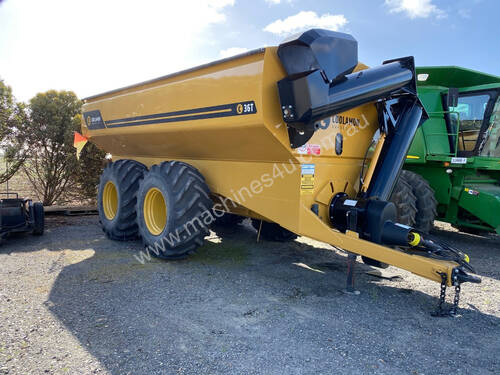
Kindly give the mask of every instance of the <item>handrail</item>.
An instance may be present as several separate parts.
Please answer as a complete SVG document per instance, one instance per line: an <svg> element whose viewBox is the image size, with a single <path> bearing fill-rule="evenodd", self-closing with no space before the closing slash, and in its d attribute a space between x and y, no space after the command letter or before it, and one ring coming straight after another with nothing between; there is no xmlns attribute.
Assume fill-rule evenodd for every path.
<svg viewBox="0 0 500 375"><path fill-rule="evenodd" d="M16 192L0 192L0 195L7 195L7 197L8 199L8 196L13 195L15 195L17 200L19 197L18 193Z"/></svg>

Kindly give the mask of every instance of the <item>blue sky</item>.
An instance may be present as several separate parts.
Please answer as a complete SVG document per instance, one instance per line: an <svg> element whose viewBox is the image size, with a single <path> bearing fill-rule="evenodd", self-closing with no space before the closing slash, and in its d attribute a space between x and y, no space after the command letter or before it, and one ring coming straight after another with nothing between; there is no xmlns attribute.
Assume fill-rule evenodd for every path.
<svg viewBox="0 0 500 375"><path fill-rule="evenodd" d="M360 60L373 67L386 59L414 55L418 65L458 65L498 75L500 58L498 34L494 25L500 14L500 2L496 0L355 0L345 1L335 0L315 1L293 0L215 0L211 1L193 0L138 1L90 0L83 1L59 0L0 0L0 78L13 87L14 93L19 100L28 100L38 92L54 89L72 90L82 97L169 73L250 49L277 44L287 36L298 31L314 27L328 28L352 34L358 40Z"/></svg>

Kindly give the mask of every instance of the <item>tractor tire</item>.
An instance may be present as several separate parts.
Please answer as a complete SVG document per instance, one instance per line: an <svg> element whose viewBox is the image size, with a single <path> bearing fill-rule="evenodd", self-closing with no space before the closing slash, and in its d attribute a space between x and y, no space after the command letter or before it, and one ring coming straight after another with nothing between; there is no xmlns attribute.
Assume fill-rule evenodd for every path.
<svg viewBox="0 0 500 375"><path fill-rule="evenodd" d="M101 226L103 231L107 237L113 240L126 241L135 240L138 236L138 228L136 222L136 211L137 193L139 185L147 169L143 164L132 160L119 160L107 165L101 175L98 193L98 209Z"/></svg>
<svg viewBox="0 0 500 375"><path fill-rule="evenodd" d="M33 205L34 222L34 226L32 232L33 235L39 235L37 236L43 235L44 231L44 219L45 221L44 209L43 204L40 202L35 202Z"/></svg>
<svg viewBox="0 0 500 375"><path fill-rule="evenodd" d="M215 217L214 226L219 227L230 228L234 228L244 220L244 217L238 215L225 212L222 216L218 217Z"/></svg>
<svg viewBox="0 0 500 375"><path fill-rule="evenodd" d="M417 209L416 208L416 198L413 193L412 188L406 180L403 175L400 175L396 183L390 198L390 201L394 203L396 207L397 211L397 222L406 225L410 226L414 226Z"/></svg>
<svg viewBox="0 0 500 375"><path fill-rule="evenodd" d="M481 236L487 235L488 233L487 231L477 228L468 227L464 226L456 226L457 229L461 232L474 235Z"/></svg>
<svg viewBox="0 0 500 375"><path fill-rule="evenodd" d="M262 221L262 226L260 231L260 235L265 239L269 241L282 242L286 242L291 241L299 237L294 233L282 227L278 224L264 221ZM252 219L252 225L258 232L261 224L261 220Z"/></svg>
<svg viewBox="0 0 500 375"><path fill-rule="evenodd" d="M212 223L205 223L204 219L208 218L212 221L214 217L212 210L213 202L210 197L210 192L204 178L198 170L188 164L177 161L168 161L151 167L150 171L146 173L140 185L137 197L137 221L140 235L146 250L149 254L162 259L173 260L182 259L195 252L195 250L203 244L205 236L209 234L208 226Z"/></svg>
<svg viewBox="0 0 500 375"><path fill-rule="evenodd" d="M425 179L419 175L413 172L403 170L402 174L404 178L410 185L416 198L416 206L417 212L415 218L415 223L414 228L424 233L428 233L433 227L433 223L437 214L437 201L433 190Z"/></svg>

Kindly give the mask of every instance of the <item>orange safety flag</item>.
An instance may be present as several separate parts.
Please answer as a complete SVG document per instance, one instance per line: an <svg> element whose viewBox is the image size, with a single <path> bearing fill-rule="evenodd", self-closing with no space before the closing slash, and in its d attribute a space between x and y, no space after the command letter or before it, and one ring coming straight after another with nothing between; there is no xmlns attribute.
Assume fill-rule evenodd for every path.
<svg viewBox="0 0 500 375"><path fill-rule="evenodd" d="M79 160L80 156L81 153L84 147L87 143L88 142L88 138L85 137L79 133L75 131L74 134L74 145L72 145L76 148L76 152L77 160Z"/></svg>

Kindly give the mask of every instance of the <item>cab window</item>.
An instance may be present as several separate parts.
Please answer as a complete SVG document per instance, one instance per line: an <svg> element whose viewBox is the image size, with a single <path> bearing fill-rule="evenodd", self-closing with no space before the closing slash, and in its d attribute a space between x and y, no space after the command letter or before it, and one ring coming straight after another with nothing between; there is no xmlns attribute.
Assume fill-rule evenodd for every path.
<svg viewBox="0 0 500 375"><path fill-rule="evenodd" d="M487 105L490 99L490 95L486 94L482 94L478 95L465 95L459 97L457 106L448 108L451 112L457 112L459 116L458 141L458 150L464 152L470 152L474 151L481 129Z"/></svg>
<svg viewBox="0 0 500 375"><path fill-rule="evenodd" d="M495 157L500 158L500 95L496 100L492 113L491 112L490 122L485 135L485 140L480 151L480 156Z"/></svg>

